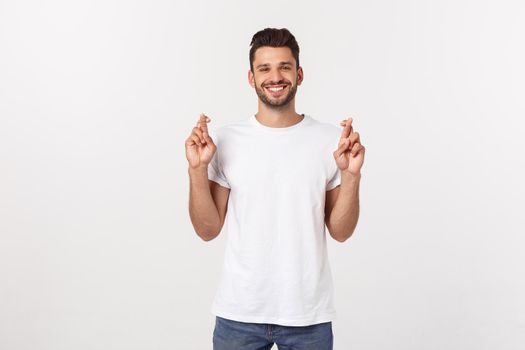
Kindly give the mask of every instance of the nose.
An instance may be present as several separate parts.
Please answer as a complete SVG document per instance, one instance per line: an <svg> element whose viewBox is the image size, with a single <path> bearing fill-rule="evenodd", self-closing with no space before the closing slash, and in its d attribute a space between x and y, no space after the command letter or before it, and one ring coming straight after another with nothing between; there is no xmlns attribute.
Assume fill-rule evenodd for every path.
<svg viewBox="0 0 525 350"><path fill-rule="evenodd" d="M275 84L283 82L284 80L280 70L278 69L274 69L271 73L270 78L270 82L271 84Z"/></svg>

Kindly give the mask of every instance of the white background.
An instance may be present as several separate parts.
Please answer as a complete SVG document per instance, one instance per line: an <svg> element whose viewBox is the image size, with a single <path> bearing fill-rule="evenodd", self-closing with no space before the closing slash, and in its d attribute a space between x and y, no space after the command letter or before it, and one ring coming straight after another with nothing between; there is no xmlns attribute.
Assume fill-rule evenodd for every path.
<svg viewBox="0 0 525 350"><path fill-rule="evenodd" d="M0 348L5 350L118 349L210 349L215 317L208 312L220 278L226 233L207 243L195 234L188 215L188 176L184 144L201 111L211 116L210 130L256 113L257 97L247 81L249 43L254 32L267 27L288 27L299 41L305 79L296 96L297 111L334 124L351 115L367 151L361 185L361 217L354 236L342 244L330 239L329 252L335 282L338 319L333 322L335 349L375 350L518 349L525 348L524 157L525 79L525 5L519 1L364 1L358 2L226 1L16 1L0 1Z"/></svg>

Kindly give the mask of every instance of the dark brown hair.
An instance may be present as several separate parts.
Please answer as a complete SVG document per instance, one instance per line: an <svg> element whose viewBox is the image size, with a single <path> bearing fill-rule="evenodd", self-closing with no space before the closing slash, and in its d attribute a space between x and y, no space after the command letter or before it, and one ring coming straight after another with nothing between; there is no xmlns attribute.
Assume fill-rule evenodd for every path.
<svg viewBox="0 0 525 350"><path fill-rule="evenodd" d="M253 73L253 64L255 53L257 49L264 46L275 47L286 47L291 48L292 54L296 61L296 68L299 69L299 46L295 38L288 29L284 28L280 29L272 28L266 28L259 31L253 36L250 44L251 48L249 54L250 68Z"/></svg>

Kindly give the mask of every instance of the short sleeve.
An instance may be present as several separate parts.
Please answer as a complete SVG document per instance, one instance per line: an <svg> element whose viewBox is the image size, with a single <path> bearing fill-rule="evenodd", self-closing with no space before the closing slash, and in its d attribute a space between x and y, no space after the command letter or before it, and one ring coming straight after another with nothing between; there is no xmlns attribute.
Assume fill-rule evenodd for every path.
<svg viewBox="0 0 525 350"><path fill-rule="evenodd" d="M213 181L226 188L231 188L224 174L220 160L219 149L220 145L219 145L208 166L208 179ZM212 132L210 132L210 136L213 138L215 143L217 144L217 138L213 136Z"/></svg>
<svg viewBox="0 0 525 350"><path fill-rule="evenodd" d="M333 189L339 185L340 185L341 181L341 176L339 168L336 165L335 170L335 171L331 178L328 182L326 186L326 191L332 190Z"/></svg>
<svg viewBox="0 0 525 350"><path fill-rule="evenodd" d="M326 191L329 191L335 188L341 184L341 172L335 161L334 162L333 151L339 147L339 142L341 134L341 128L337 126L333 125L329 125L329 130L328 135L330 140L329 142L329 146L327 146L325 164L329 164L328 166L328 170L326 186Z"/></svg>

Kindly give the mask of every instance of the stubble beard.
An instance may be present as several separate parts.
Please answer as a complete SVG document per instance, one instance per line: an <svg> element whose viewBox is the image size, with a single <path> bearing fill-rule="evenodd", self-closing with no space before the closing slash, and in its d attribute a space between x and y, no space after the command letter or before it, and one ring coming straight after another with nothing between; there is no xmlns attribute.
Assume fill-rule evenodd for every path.
<svg viewBox="0 0 525 350"><path fill-rule="evenodd" d="M297 89L297 80L295 84L290 84L286 82L281 81L281 82L274 84L266 84L268 85L272 85L287 84L289 88L289 91L287 95L283 100L277 99L273 99L267 95L264 87L259 87L255 83L255 89L257 94L259 98L264 104L270 108L275 109L282 109L288 106L288 104L292 101L295 96Z"/></svg>

